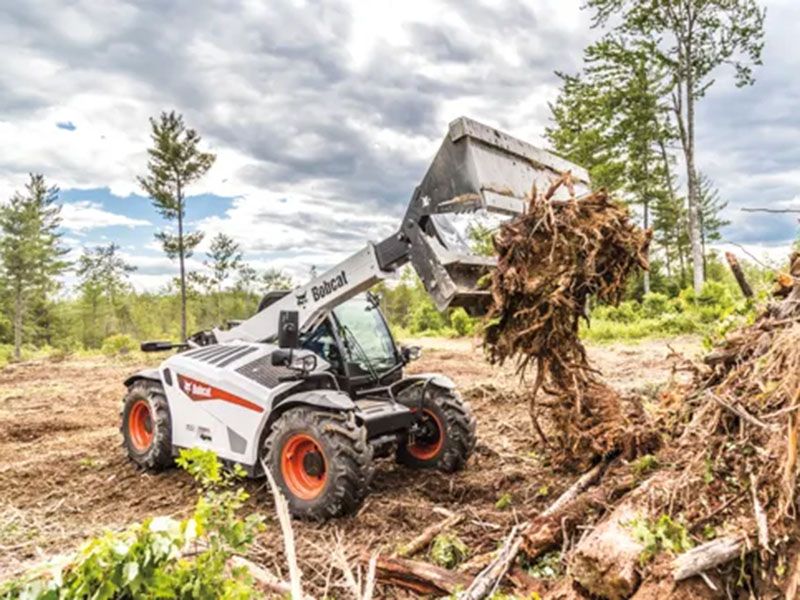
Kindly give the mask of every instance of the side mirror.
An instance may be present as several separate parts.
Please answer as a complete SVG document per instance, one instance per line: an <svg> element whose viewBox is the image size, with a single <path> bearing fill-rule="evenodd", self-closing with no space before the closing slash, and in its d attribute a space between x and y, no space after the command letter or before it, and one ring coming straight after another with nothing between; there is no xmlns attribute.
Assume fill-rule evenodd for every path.
<svg viewBox="0 0 800 600"><path fill-rule="evenodd" d="M279 316L278 344L279 348L286 349L297 348L299 345L299 316L298 311L280 311Z"/></svg>
<svg viewBox="0 0 800 600"><path fill-rule="evenodd" d="M271 362L272 366L278 366L288 368L300 372L305 375L315 370L317 366L317 358L314 354L309 354L300 358L295 358L293 349L282 349L280 348L273 351L271 355Z"/></svg>
<svg viewBox="0 0 800 600"><path fill-rule="evenodd" d="M406 363L411 362L420 358L422 354L422 350L420 346L402 346L400 351L402 359Z"/></svg>

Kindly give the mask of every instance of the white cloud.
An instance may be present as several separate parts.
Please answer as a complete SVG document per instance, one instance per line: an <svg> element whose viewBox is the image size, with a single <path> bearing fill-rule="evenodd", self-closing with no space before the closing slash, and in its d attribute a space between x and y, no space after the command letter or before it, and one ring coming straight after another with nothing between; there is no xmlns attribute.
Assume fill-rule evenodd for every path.
<svg viewBox="0 0 800 600"><path fill-rule="evenodd" d="M238 239L253 260L284 260L299 274L310 260L337 260L396 228L408 200L452 119L465 113L539 144L559 85L554 70L573 72L580 66L582 48L597 35L580 0L408 0L386 4L371 0L242 0L225 4L195 0L143 3L132 0L76 0L65 7L57 0L6 3L0 26L0 90L0 201L24 184L28 172L41 172L63 189L105 187L121 197L139 191L135 178L145 170L149 140L148 117L175 107L218 156L212 171L189 191L239 197L227 212L199 222L209 237L222 230ZM722 78L702 101L697 133L699 165L719 183L733 210L747 196L762 203L793 197L798 190L795 105L800 89L786 74L796 71L798 53L789 52L800 9L794 0L769 0L765 66L755 71L759 82L750 90L735 90ZM147 224L91 204L72 206L74 232L115 224L133 226ZM743 219L731 218L730 238L778 235L767 221L756 229ZM74 132L55 127L58 122L73 122ZM180 19L181 27L162 26Z"/></svg>
<svg viewBox="0 0 800 600"><path fill-rule="evenodd" d="M61 212L62 224L65 229L81 233L89 230L111 226L120 226L133 227L150 225L150 222L142 219L137 219L105 210L99 203L84 200L64 204Z"/></svg>

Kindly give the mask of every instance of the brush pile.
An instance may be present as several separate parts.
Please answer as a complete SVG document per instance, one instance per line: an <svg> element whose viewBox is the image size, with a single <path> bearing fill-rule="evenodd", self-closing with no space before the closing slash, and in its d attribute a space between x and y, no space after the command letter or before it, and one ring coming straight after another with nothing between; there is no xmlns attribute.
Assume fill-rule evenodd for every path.
<svg viewBox="0 0 800 600"><path fill-rule="evenodd" d="M551 445L539 422L538 393L543 390L549 397L540 403L547 408L547 417L563 462L583 466L602 456L619 452L632 456L652 446L657 440L647 429L640 404L635 400L623 399L603 381L587 361L585 349L579 338L579 323L586 317L590 298L616 305L624 292L628 278L637 268L646 269L650 232L640 229L632 222L626 209L611 200L603 190L576 199L569 172L565 173L544 192L531 191L527 213L503 225L493 240L499 263L493 273L491 289L493 300L485 333L485 343L490 360L496 364L515 358L520 375L535 366L536 377L528 396L532 421L536 432L547 445ZM562 185L570 192L567 200L556 200L552 197Z"/></svg>
<svg viewBox="0 0 800 600"><path fill-rule="evenodd" d="M752 323L733 332L695 370L693 384L664 390L657 423L648 422L638 401L620 398L588 363L577 333L591 296L608 303L617 303L634 268L646 268L649 233L636 228L625 211L599 192L558 201L551 199L557 186L571 184L567 173L542 194L532 191L528 213L504 225L494 240L499 262L492 280L493 307L485 338L490 359L497 363L516 358L519 373L535 366L536 377L528 395L534 424L539 436L555 438L556 456L576 465L596 464L605 469L586 490L562 503L554 514L561 525L555 533L567 536L581 524L592 529L561 556L569 571L564 585L553 597L580 597L580 592L607 599L666 597L715 597L724 589L728 597L796 597L800 584L800 547L797 522L800 421L800 286L794 284L800 269L800 256L792 255L791 275L784 275L776 299ZM534 519L522 528L517 545L530 561L557 542L551 523ZM653 452L644 463L631 462L631 457ZM542 413L550 420L544 428L537 422ZM663 432L660 449L654 430ZM537 405L537 392L547 393Z"/></svg>

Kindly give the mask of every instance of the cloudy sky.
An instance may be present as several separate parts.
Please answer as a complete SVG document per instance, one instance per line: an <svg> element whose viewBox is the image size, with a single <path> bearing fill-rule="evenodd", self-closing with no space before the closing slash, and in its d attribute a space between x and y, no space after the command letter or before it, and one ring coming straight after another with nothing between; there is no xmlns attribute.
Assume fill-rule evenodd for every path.
<svg viewBox="0 0 800 600"><path fill-rule="evenodd" d="M24 184L27 172L41 172L62 191L65 240L76 250L114 240L138 269L133 282L140 288L158 288L177 270L155 245L152 235L166 225L135 184L145 168L149 117L169 108L180 111L219 158L209 175L189 192L188 221L210 237L223 230L241 243L248 261L260 268L275 266L303 278L312 264L323 269L371 240L378 241L397 227L413 188L421 178L451 120L465 114L540 145L558 82L552 71L577 71L582 49L595 35L578 0L459 0L383 2L372 0L130 0L39 0L32 2L0 1L0 202ZM796 0L769 0L764 63L754 87L738 91L723 72L699 109L699 167L714 179L728 203L726 238L761 256L782 256L797 233L796 218L741 213L741 205L800 207L800 50L797 45L800 5Z"/></svg>

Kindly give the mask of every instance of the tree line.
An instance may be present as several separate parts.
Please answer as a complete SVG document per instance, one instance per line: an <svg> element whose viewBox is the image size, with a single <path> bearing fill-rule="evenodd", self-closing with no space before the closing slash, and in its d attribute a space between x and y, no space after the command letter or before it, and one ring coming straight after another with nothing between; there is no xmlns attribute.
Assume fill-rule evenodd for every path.
<svg viewBox="0 0 800 600"><path fill-rule="evenodd" d="M551 106L553 124L545 133L556 151L588 169L594 185L606 187L638 208L643 225L654 229L653 269L664 268L668 279L677 279L680 288L686 287L689 273L696 294L700 293L706 278L710 244L721 239L720 229L729 223L719 216L727 204L698 165L696 137L696 107L713 84L718 70L725 65L733 67L737 87L754 83L753 67L761 64L765 11L753 0L587 0L584 7L592 12L594 26L604 31L599 40L584 49L584 66L578 74L557 73L562 83L557 100ZM641 284L645 293L651 290L650 276L646 273ZM683 167L683 191L678 176L679 164Z"/></svg>
<svg viewBox="0 0 800 600"><path fill-rule="evenodd" d="M733 66L737 85L753 84L753 67L760 64L765 12L752 0L586 0L595 27L603 29L603 36L584 50L584 66L578 74L557 73L562 83L546 135L556 152L588 169L594 186L604 186L638 208L643 225L654 230L651 272L644 275L630 295L639 297L653 290L674 295L691 283L698 295L711 271L709 246L721 238L720 230L728 223L719 216L726 203L696 162L696 106L715 81L715 72L724 65ZM217 157L201 148L201 137L173 110L150 120L151 139L146 170L137 180L155 208L176 230L168 228L155 234L165 254L178 263L178 276L158 293L135 293L129 280L136 267L127 263L115 243L88 249L71 265L62 238L58 190L37 173L0 210L0 344L11 344L18 359L24 344L96 348L110 335L124 332L138 339L168 335L184 340L189 332L253 314L263 290L291 287L292 281L278 270L258 271L244 262L240 247L229 237L219 233L211 242L202 271L187 271L187 262L203 239L203 231L190 231L186 224L187 190L208 172ZM394 287L379 287L394 325L412 331L447 329L462 333L472 327L462 312L440 315L413 276ZM76 296L57 299L61 277L69 269L77 276ZM488 232L477 228L470 232L477 252L492 252Z"/></svg>
<svg viewBox="0 0 800 600"><path fill-rule="evenodd" d="M211 240L202 271L187 271L186 260L191 257L205 234L186 230L186 191L213 166L215 155L199 150L201 139L195 130L187 128L181 115L168 111L150 121L152 143L146 173L137 180L165 221L177 223L177 232L163 230L155 234L167 257L178 262L178 276L157 293L136 293L129 280L136 267L128 263L116 242L85 249L76 261L67 261L68 248L64 245L58 187L49 185L42 174L31 174L23 190L15 193L7 204L0 206L0 344L12 344L14 358L20 359L24 345L71 349L100 347L107 337L123 333L137 339L167 335L185 339L188 331L219 325L229 318L243 318L253 314L265 290L292 288L291 278L275 268L259 271L244 261L240 246L230 237L220 232ZM66 272L72 272L76 277L75 295L58 297Z"/></svg>

